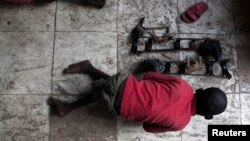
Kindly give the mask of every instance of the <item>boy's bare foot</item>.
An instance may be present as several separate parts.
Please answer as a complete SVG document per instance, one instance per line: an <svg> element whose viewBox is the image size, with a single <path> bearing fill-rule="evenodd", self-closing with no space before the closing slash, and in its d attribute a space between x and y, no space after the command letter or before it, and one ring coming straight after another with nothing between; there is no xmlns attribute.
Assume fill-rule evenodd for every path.
<svg viewBox="0 0 250 141"><path fill-rule="evenodd" d="M87 60L77 63L69 65L68 67L63 70L64 75L65 74L70 73L88 73L91 69L93 67L90 61L88 60Z"/></svg>
<svg viewBox="0 0 250 141"><path fill-rule="evenodd" d="M50 107L52 113L56 114L60 117L62 117L69 113L71 111L69 106L68 103L65 102L58 99L56 99L52 97L50 97L47 101L47 103Z"/></svg>

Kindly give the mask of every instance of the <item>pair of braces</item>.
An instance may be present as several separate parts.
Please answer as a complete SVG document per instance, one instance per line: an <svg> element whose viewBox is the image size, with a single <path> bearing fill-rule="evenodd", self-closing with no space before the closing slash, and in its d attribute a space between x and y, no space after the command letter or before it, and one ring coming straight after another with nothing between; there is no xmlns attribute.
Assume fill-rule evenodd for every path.
<svg viewBox="0 0 250 141"><path fill-rule="evenodd" d="M156 64L151 64L151 68L152 69L146 68L145 69L152 71L160 71L157 69L162 68L164 68L163 72L170 73L170 69L171 63L173 63L178 64L179 68L179 72L175 74L195 75L202 76L214 76L221 77L229 79L233 76L229 73L227 66L228 66L229 59L222 60L222 48L219 40L215 39L205 38L176 38L174 39L169 33L169 28L167 27L163 27L147 28L143 27L144 18L143 17L132 31L131 38L132 36L132 44L131 53L136 54L148 53L153 52L162 52L185 51L195 51L203 58L206 58L210 56L214 58L215 61L206 61L206 73L204 74L189 74L199 69L202 63L201 57L200 58L196 60L192 60L192 61L188 59L187 62L166 62L160 67L152 67ZM153 44L156 43L167 42L171 40L174 40L174 47L170 49L153 49ZM217 75L214 74L213 69L215 62L219 62L220 65L222 70L222 74L221 76ZM141 51L138 50L139 40L141 39L148 39L146 40L145 41L145 49ZM164 29L167 31L162 35L164 36L156 36L155 31L156 30L162 30L160 29ZM189 43L189 47L185 48L181 47L181 42L185 40L190 42ZM198 47L196 44L197 42L201 42L201 43ZM162 63L155 63L158 61L154 61L154 63L158 64L158 65Z"/></svg>
<svg viewBox="0 0 250 141"><path fill-rule="evenodd" d="M216 62L216 61L205 61L206 71L204 74L191 74L194 72L200 70L203 63L202 57L197 58L199 59L189 60L181 62L168 61L164 61L157 59L148 59L143 61L140 65L141 68L145 71L151 71L161 73L173 74L182 75L202 76L210 76L224 78L231 79L232 77L232 76L229 72L227 67L228 65L229 59L222 60L220 63L221 69L222 69L222 73L221 75L217 75L213 72L213 68ZM171 68L171 64L176 64L178 67L179 68L178 72L174 73L172 73L170 72Z"/></svg>

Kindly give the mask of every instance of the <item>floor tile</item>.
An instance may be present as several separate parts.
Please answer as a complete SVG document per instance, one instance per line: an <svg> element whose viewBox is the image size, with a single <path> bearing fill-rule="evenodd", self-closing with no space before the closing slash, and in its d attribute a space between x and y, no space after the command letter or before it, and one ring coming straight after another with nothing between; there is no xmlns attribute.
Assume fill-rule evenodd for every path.
<svg viewBox="0 0 250 141"><path fill-rule="evenodd" d="M213 120L209 121L210 120L205 120L204 118L200 116L196 116L192 118L189 124L183 131L182 138L188 141L207 141L207 126L211 124L221 124L225 125L234 124L241 124L240 109L240 103L239 94L229 94L227 95L228 99L228 103L227 108L225 112L219 115L215 116Z"/></svg>
<svg viewBox="0 0 250 141"><path fill-rule="evenodd" d="M146 17L145 22L145 26L148 27L156 27L164 25L166 25L170 27L170 32L173 33L177 33L177 25L175 19L177 16L177 12L176 8L177 4L177 1L173 0L167 1L162 1L164 0L158 1L149 0L147 1L141 0L135 1L137 0L119 0L118 5L118 19L117 24L118 22L118 32L125 32L130 33L133 28L138 22L139 18Z"/></svg>
<svg viewBox="0 0 250 141"><path fill-rule="evenodd" d="M53 31L54 29L55 13L56 7L56 3L54 2L52 3L51 3L39 6L31 5L14 6L8 5L4 5L0 3L0 14L1 12L0 19L0 31Z"/></svg>
<svg viewBox="0 0 250 141"><path fill-rule="evenodd" d="M46 104L46 96L24 95L0 95L0 128L1 126L0 134L1 140L5 141L16 140L29 140L44 141L48 141L49 139L49 127L48 112L48 108Z"/></svg>
<svg viewBox="0 0 250 141"><path fill-rule="evenodd" d="M237 60L236 45L235 36L233 35L214 35L196 34L181 34L180 37L185 37L204 38L210 38L217 39L220 41L223 53L222 58L223 59L230 59L230 63L229 61L228 66L229 71L232 76L230 80L225 78L206 76L194 76L182 75L182 79L183 78L189 82L194 88L194 89L203 88L214 87L218 87L224 91L228 93L230 93L239 92L239 88L237 64ZM190 57L194 57L184 52L182 52L181 55L181 60L186 59ZM205 72L204 70L204 72L200 72L201 74Z"/></svg>
<svg viewBox="0 0 250 141"><path fill-rule="evenodd" d="M239 34L250 34L250 19L248 17L250 16L249 11L250 1L248 0L233 0L234 4L235 12L235 20L237 32Z"/></svg>
<svg viewBox="0 0 250 141"><path fill-rule="evenodd" d="M249 72L250 66L249 62L250 58L249 54L250 52L250 46L249 44L250 36L238 35L240 36L236 36L237 45L238 63L239 75L240 87L240 91L243 92L250 92L250 77Z"/></svg>
<svg viewBox="0 0 250 141"><path fill-rule="evenodd" d="M117 52L117 38L116 34L112 33L83 32L60 32L56 34L54 63L53 76L53 93L60 93L64 91L71 94L77 94L85 92L90 88L90 83L91 79L86 75L77 74L73 75L69 75L63 76L62 74L62 70L72 63L76 63L87 59L90 60L95 67L111 75L116 74Z"/></svg>
<svg viewBox="0 0 250 141"><path fill-rule="evenodd" d="M53 44L53 37L54 37L53 33L43 32L17 32L19 33L13 32L2 32L0 35L0 64L1 62L0 71L0 94L49 94L51 90L51 75Z"/></svg>
<svg viewBox="0 0 250 141"><path fill-rule="evenodd" d="M50 116L50 140L55 141L116 141L117 136L116 121L116 117L113 116L107 112L94 105L90 105L92 106L84 107L80 108L72 112L65 116L66 117L61 118L54 116ZM67 97L63 97L65 98L59 98L64 100L68 99L72 100L74 98Z"/></svg>
<svg viewBox="0 0 250 141"><path fill-rule="evenodd" d="M57 31L107 31L111 32L116 31L116 13L117 5L116 1L112 0L107 0L107 2L103 9L96 9L91 7L87 7L82 5L78 3L72 3L72 1L58 1L57 12L57 26L56 24Z"/></svg>
<svg viewBox="0 0 250 141"><path fill-rule="evenodd" d="M145 17L145 13L144 0L118 0L118 7L117 20L118 32L126 32L130 33L133 28L138 22L140 18Z"/></svg>
<svg viewBox="0 0 250 141"><path fill-rule="evenodd" d="M138 55L134 54L131 54L130 51L132 45L129 40L129 36L128 34L120 33L118 36L118 71L120 71L122 70L126 72L132 72L137 68L139 63L144 60L147 59L152 59L156 58L162 60L169 61L173 60L174 61L178 61L179 59L179 52L174 52L150 53L146 53ZM158 44L153 45L153 49L157 49L168 48L172 47L173 43L171 40L170 42L157 45ZM144 50L144 46L143 45L139 45L138 48L140 50Z"/></svg>
<svg viewBox="0 0 250 141"><path fill-rule="evenodd" d="M130 121L126 121L119 119L117 123L118 125L118 131L117 140L120 141L141 141L139 140L148 141L163 141L167 140L174 141L181 141L181 133L180 131L176 132L159 133L155 134L146 132L142 127L141 123L132 122Z"/></svg>
<svg viewBox="0 0 250 141"><path fill-rule="evenodd" d="M249 126L250 122L250 115L249 111L250 107L250 94L246 93L248 94L243 93L245 94L240 94L241 106L241 112L242 120L242 124L248 124Z"/></svg>
<svg viewBox="0 0 250 141"><path fill-rule="evenodd" d="M185 23L178 17L180 19L176 20L178 21L179 31L181 33L203 33L224 34L231 34L235 32L234 29L233 11L232 2L231 0L224 1L212 0L205 0L210 8L203 14L199 20L194 23L189 24ZM179 16L186 10L195 3L200 2L200 0L179 0L178 3L178 16Z"/></svg>

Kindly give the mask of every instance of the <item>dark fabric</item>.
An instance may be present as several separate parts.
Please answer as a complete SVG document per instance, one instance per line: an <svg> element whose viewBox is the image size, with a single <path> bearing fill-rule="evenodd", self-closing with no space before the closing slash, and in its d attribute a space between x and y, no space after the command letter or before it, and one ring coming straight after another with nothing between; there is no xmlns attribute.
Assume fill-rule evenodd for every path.
<svg viewBox="0 0 250 141"><path fill-rule="evenodd" d="M105 80L106 79L102 79L104 78L97 80L92 83L94 90L92 94L93 97L98 104L105 110L107 110L114 114L117 114L115 109L114 108L114 103L116 96L117 93L119 88L124 81L127 77L128 75L124 73L118 73L114 75Z"/></svg>
<svg viewBox="0 0 250 141"><path fill-rule="evenodd" d="M119 114L120 116L121 106L122 98L122 94L123 94L126 82L126 80L124 80L120 86L116 95L116 97L114 103L114 108L118 116Z"/></svg>

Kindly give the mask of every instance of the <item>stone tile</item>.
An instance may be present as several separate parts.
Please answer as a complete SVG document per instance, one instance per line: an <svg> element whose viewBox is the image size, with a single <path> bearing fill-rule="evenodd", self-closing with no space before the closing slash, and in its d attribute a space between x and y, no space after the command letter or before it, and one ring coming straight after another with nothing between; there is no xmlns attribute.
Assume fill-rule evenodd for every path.
<svg viewBox="0 0 250 141"><path fill-rule="evenodd" d="M51 91L51 75L53 44L54 33L42 32L5 32L0 34L0 65L1 63L0 70L0 94L49 94Z"/></svg>
<svg viewBox="0 0 250 141"><path fill-rule="evenodd" d="M54 65L53 74L53 93L60 93L59 89L67 92L71 94L78 94L84 92L90 88L90 77L86 75L80 75L78 74L74 75L70 75L62 76L62 70L72 63L76 63L87 59L90 60L95 67L103 71L109 73L107 74L112 75L116 73L117 53L117 37L115 33L108 33L86 32L61 32L56 34L55 47Z"/></svg>
<svg viewBox="0 0 250 141"><path fill-rule="evenodd" d="M54 29L55 13L56 7L56 3L54 2L52 3L51 3L39 6L31 5L25 5L19 6L7 5L0 3L0 14L1 12L0 19L0 31L53 31Z"/></svg>
<svg viewBox="0 0 250 141"><path fill-rule="evenodd" d="M224 125L233 124L241 124L240 109L240 103L239 94L229 94L227 95L228 99L228 103L226 111L219 115L215 116L213 120L209 121L210 120L205 120L204 118L200 116L196 116L192 118L188 126L183 130L182 134L182 138L188 141L207 141L207 126L211 124L220 124Z"/></svg>
<svg viewBox="0 0 250 141"><path fill-rule="evenodd" d="M118 130L117 140L120 141L157 141L167 141L165 140L174 141L181 141L181 133L180 131L176 132L158 133L156 134L149 133L143 130L141 123L139 123L128 121L124 121L120 119L117 124Z"/></svg>
<svg viewBox="0 0 250 141"><path fill-rule="evenodd" d="M125 33L120 33L118 36L118 71L122 71L121 70L128 72L133 72L136 68L138 65L138 63L146 59L151 59L156 58L167 61L170 61L170 59L174 61L178 61L179 59L179 52L174 52L150 53L146 53L138 55L132 54L131 55L130 50L132 45L129 41L129 35ZM170 42L157 45L158 44L156 44L152 47L156 49L165 48L169 48L173 46L173 42L171 40ZM144 49L144 47L143 45L139 45L138 49Z"/></svg>
<svg viewBox="0 0 250 141"><path fill-rule="evenodd" d="M177 4L177 1L173 0L169 1L160 1L146 0L148 1L140 0L134 1L128 0L119 0L118 3L118 32L125 32L130 33L133 28L138 22L139 18L146 17L145 22L145 26L155 27L157 26L168 25L170 28L170 32L173 33L177 33L177 25L175 19L177 16L177 12L176 8Z"/></svg>
<svg viewBox="0 0 250 141"><path fill-rule="evenodd" d="M248 124L249 126L250 122L250 115L249 111L250 107L250 95L248 94L240 94L241 106L241 112L242 124Z"/></svg>
<svg viewBox="0 0 250 141"><path fill-rule="evenodd" d="M180 19L180 15L187 9L194 4L198 2L200 2L200 0L179 0L178 3L178 20L179 32L182 33L203 33L224 34L231 34L235 32L234 30L233 9L233 5L231 0L224 1L212 0L203 0L208 3L209 8L201 17L199 20L194 23L189 24L185 23Z"/></svg>
<svg viewBox="0 0 250 141"><path fill-rule="evenodd" d="M230 61L228 64L229 72L231 73L232 77L230 80L225 78L206 76L194 76L182 75L182 79L183 78L189 82L194 88L195 89L202 88L217 87L228 93L230 93L239 92L239 88L237 64L237 60L236 45L235 36L233 35L214 35L196 34L181 34L180 37L188 37L201 38L205 38L210 37L208 38L218 39L220 42L222 47L223 55L222 59L230 59ZM190 54L183 52L181 54L181 60L186 59L194 56L190 56ZM206 71L201 71L198 73L202 74ZM202 67L205 68L205 67L206 66Z"/></svg>
<svg viewBox="0 0 250 141"><path fill-rule="evenodd" d="M192 118L188 126L182 131L182 138L187 140L188 141L207 141L207 131L206 133L207 129L208 121L204 119L205 118L198 116L196 116Z"/></svg>
<svg viewBox="0 0 250 141"><path fill-rule="evenodd" d="M90 105L92 106L84 107L80 108L72 112L65 116L66 117L61 118L54 116L50 116L50 140L57 141L116 141L117 139L116 118L107 112L106 112L94 105ZM65 97L60 99L69 99L71 100L76 98Z"/></svg>
<svg viewBox="0 0 250 141"><path fill-rule="evenodd" d="M250 34L250 19L248 17L250 16L249 11L250 1L248 0L233 0L234 4L235 14L235 20L237 32L239 34Z"/></svg>
<svg viewBox="0 0 250 141"><path fill-rule="evenodd" d="M117 1L109 0L107 0L107 2L103 9L97 9L89 7L84 6L79 3L75 3L71 1L58 1L57 10L57 21L56 30L59 31L107 31L111 32L116 31L116 19Z"/></svg>
<svg viewBox="0 0 250 141"><path fill-rule="evenodd" d="M129 33L138 22L139 19L145 16L145 13L144 0L135 0L118 0L118 11L117 16L118 14L117 20L118 32L127 32Z"/></svg>
<svg viewBox="0 0 250 141"><path fill-rule="evenodd" d="M0 95L0 125L1 129L0 132L0 136L1 140L7 141L14 140L29 140L44 141L48 141L49 139L49 125L48 112L48 108L46 104L46 96L28 95L16 95L12 96L8 95Z"/></svg>
<svg viewBox="0 0 250 141"><path fill-rule="evenodd" d="M236 36L237 45L238 65L239 73L240 87L240 91L243 92L250 92L250 77L249 72L250 66L249 62L250 58L249 54L250 52L250 46L249 44L250 36L238 35L240 36Z"/></svg>

